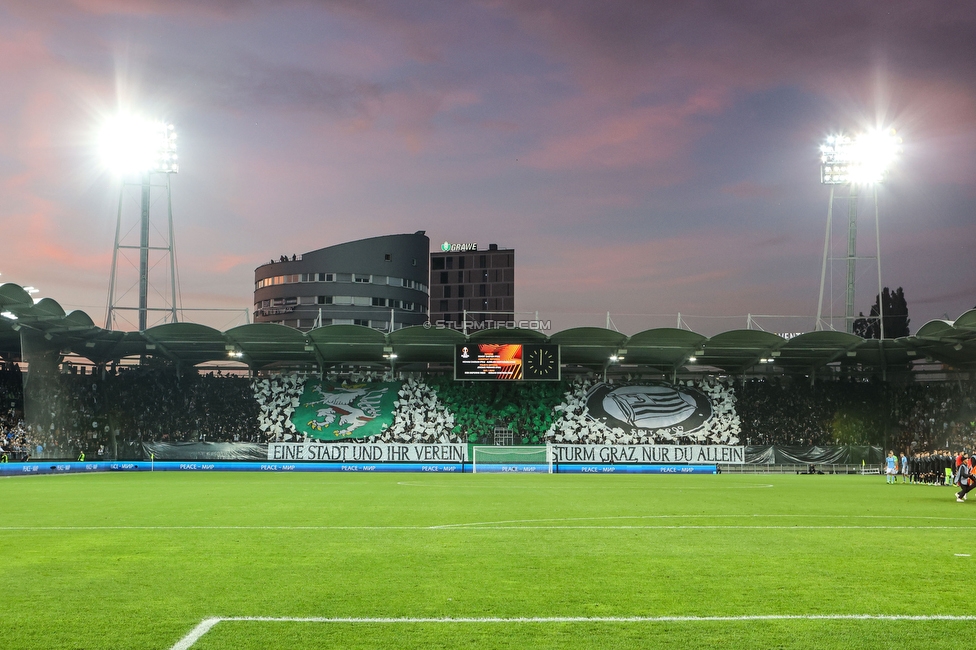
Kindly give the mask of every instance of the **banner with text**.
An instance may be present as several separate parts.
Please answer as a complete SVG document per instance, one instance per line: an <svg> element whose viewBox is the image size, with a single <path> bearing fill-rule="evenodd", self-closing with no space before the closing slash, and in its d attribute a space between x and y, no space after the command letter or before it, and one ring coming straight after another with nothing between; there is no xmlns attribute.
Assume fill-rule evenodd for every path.
<svg viewBox="0 0 976 650"><path fill-rule="evenodd" d="M556 444L552 446L554 463L599 463L622 464L714 463L725 464L745 464L745 446L703 445L601 445Z"/></svg>
<svg viewBox="0 0 976 650"><path fill-rule="evenodd" d="M468 460L466 444L450 444L338 443L325 444L319 443L269 443L267 460L272 461L362 462L373 462L460 463Z"/></svg>

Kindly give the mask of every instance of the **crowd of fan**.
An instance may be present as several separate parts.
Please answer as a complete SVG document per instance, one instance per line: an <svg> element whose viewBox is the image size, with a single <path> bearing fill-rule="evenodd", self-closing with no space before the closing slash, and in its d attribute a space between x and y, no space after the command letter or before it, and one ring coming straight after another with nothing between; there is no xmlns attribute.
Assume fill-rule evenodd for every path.
<svg viewBox="0 0 976 650"><path fill-rule="evenodd" d="M743 443L763 445L772 444L806 446L845 444L860 445L874 444L914 453L941 448L976 449L976 382L945 382L899 386L875 382L849 380L841 381L821 381L812 386L804 381L759 379L745 380L736 387L737 409L741 422Z"/></svg>
<svg viewBox="0 0 976 650"><path fill-rule="evenodd" d="M913 384L898 392L897 399L893 400L891 411L895 427L899 435L894 442L895 449L921 450L944 446L959 449L976 450L976 382L944 382L927 384Z"/></svg>
<svg viewBox="0 0 976 650"><path fill-rule="evenodd" d="M748 444L761 445L772 444L806 446L838 444L837 425L865 421L876 421L878 417L858 417L866 411L878 411L877 389L874 385L843 382L820 382L812 386L805 382L760 379L746 381L736 387L736 408L740 418L742 431L741 439ZM865 439L873 438L873 431L863 431ZM853 444L861 440L843 440Z"/></svg>
<svg viewBox="0 0 976 650"><path fill-rule="evenodd" d="M32 448L29 438L28 430L22 418L23 381L21 372L15 364L0 363L0 458L5 456L10 460L22 460L28 458L32 452Z"/></svg>
<svg viewBox="0 0 976 650"><path fill-rule="evenodd" d="M74 368L55 374L30 378L27 399L30 426L25 425L23 381L20 369L11 364L0 364L0 445L6 452L39 453L51 458L76 457L81 450L91 459L116 457L121 447L148 442L267 442L276 436L272 428L262 425L262 413L252 379L238 375L202 374L192 370L180 376L171 367L146 367L103 372ZM976 382L946 382L900 386L868 381L820 381L812 386L804 381L753 379L734 383L735 407L741 422L741 444L816 446L840 444L883 445L915 456L936 449L976 449Z"/></svg>
<svg viewBox="0 0 976 650"><path fill-rule="evenodd" d="M254 401L249 378L233 375L187 373L181 376L171 369L136 368L107 373L78 371L31 378L27 394L27 409L31 413L26 435L31 445L49 457L68 458L83 452L91 460L116 456L120 447L147 442L260 442L267 438L256 427L258 407Z"/></svg>

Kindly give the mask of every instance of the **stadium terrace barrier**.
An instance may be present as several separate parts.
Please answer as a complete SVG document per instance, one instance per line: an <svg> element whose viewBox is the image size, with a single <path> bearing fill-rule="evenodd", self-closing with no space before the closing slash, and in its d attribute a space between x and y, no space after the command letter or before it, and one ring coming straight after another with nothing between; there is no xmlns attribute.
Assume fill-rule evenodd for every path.
<svg viewBox="0 0 976 650"><path fill-rule="evenodd" d="M187 471L198 472L256 471L261 472L402 472L470 473L473 466L469 463L425 464L415 463L306 463L242 462L159 461L155 462L135 461L129 462L98 461L94 462L47 462L5 463L0 466L0 477L105 472ZM717 465L584 465L563 463L554 470L560 473L617 473L640 474L717 474ZM509 473L548 473L548 465L512 465L498 468L494 472Z"/></svg>

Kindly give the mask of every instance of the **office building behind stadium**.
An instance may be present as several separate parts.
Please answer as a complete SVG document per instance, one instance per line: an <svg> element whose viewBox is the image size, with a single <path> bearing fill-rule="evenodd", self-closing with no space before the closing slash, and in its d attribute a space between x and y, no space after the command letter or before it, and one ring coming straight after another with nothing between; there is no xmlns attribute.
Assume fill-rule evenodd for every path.
<svg viewBox="0 0 976 650"><path fill-rule="evenodd" d="M427 322L429 271L428 267L429 241L423 230L412 234L387 235L338 244L299 255L283 256L255 269L254 321L258 323L277 323L305 331L320 326L337 324L360 325L383 331L389 331Z"/></svg>
<svg viewBox="0 0 976 650"><path fill-rule="evenodd" d="M430 322L435 325L440 324L457 329L488 329L514 320L515 288L515 249L501 248L496 244L489 244L488 250L479 250L477 244L452 244L446 241L439 250L430 254ZM470 324L464 328L464 320Z"/></svg>

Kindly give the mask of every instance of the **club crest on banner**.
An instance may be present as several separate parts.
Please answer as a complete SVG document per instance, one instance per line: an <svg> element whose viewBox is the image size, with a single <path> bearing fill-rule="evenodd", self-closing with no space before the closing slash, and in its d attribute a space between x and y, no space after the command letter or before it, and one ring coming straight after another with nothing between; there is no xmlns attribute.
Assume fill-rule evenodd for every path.
<svg viewBox="0 0 976 650"><path fill-rule="evenodd" d="M713 410L709 397L697 388L660 383L615 387L601 382L591 387L586 399L586 406L590 419L601 421L608 426L628 430L640 429L644 432L666 431L688 433L700 429L712 418Z"/></svg>
<svg viewBox="0 0 976 650"><path fill-rule="evenodd" d="M402 382L389 382L340 385L318 381L308 381L300 403L291 419L300 433L319 440L361 439L379 434L393 423L395 401Z"/></svg>

